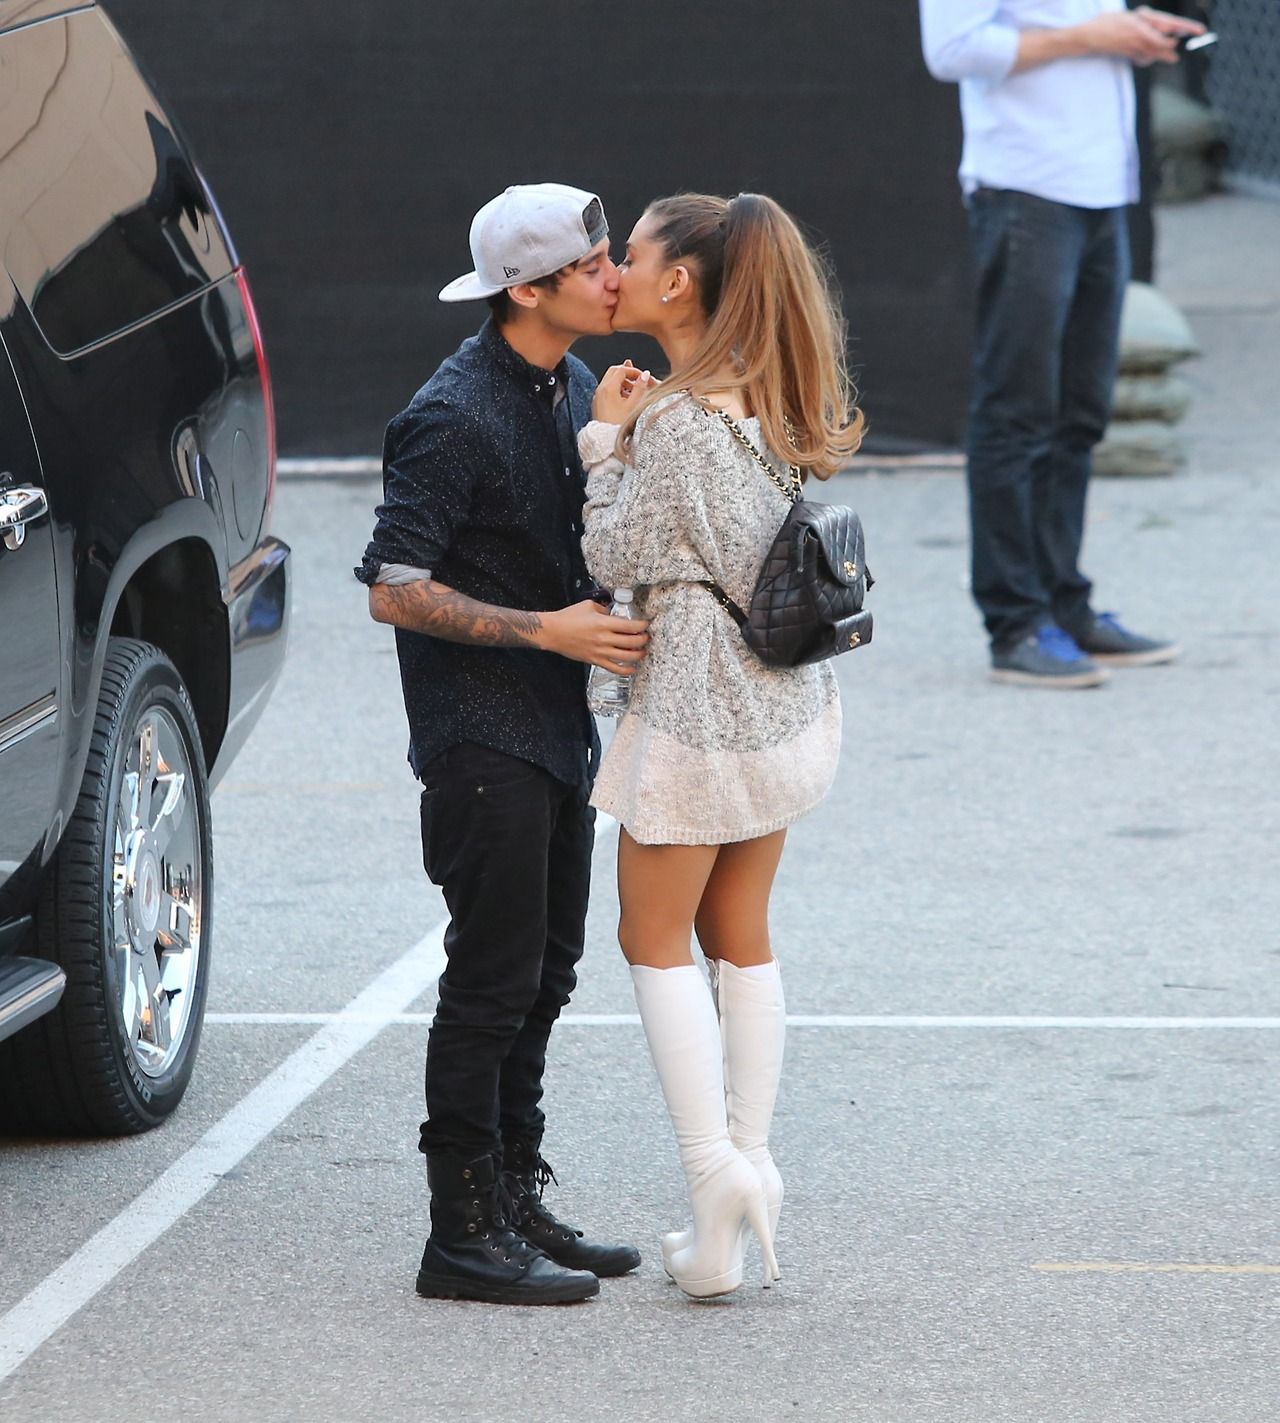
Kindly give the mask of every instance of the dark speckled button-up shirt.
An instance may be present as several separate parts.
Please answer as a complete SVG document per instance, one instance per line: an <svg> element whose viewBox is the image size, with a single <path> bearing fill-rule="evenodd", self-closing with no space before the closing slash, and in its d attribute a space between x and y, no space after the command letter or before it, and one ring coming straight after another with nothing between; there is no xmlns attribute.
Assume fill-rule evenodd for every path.
<svg viewBox="0 0 1280 1423"><path fill-rule="evenodd" d="M387 428L384 446L384 495L373 536L355 576L372 585L384 563L429 570L439 582L485 603L527 611L554 611L591 596L595 590L580 552L585 478L576 448L576 433L588 420L596 381L585 365L570 355L552 372L530 365L508 345L491 319L447 360ZM599 744L585 695L587 666L538 650L469 646L396 628L396 641L410 734L409 761L416 775L437 755L461 741L477 743L539 765L565 784L587 788L598 760Z"/></svg>

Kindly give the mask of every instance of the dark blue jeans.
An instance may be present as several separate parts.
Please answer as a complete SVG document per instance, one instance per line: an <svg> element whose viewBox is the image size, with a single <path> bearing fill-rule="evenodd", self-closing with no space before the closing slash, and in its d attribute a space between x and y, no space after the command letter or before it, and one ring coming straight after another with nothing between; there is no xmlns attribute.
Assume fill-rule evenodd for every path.
<svg viewBox="0 0 1280 1423"><path fill-rule="evenodd" d="M976 323L968 446L968 474L972 543L972 589L994 648L1008 647L1045 622L1055 622L1069 632L1089 625L1091 584L1079 569L1092 452L1109 419L1117 361L1120 313L1130 270L1125 208L1086 210L1015 191L979 188L968 201L977 275Z"/></svg>
<svg viewBox="0 0 1280 1423"><path fill-rule="evenodd" d="M503 1138L541 1139L544 1119L540 1104L548 1038L576 983L575 967L583 951L595 818L584 791L570 787L533 764L469 742L451 748L424 767L421 812L424 864L430 879L442 888L451 920L443 941L447 958L426 1056L427 1120L422 1123L419 1145L422 1152L449 1150L471 1157L498 1149Z"/></svg>

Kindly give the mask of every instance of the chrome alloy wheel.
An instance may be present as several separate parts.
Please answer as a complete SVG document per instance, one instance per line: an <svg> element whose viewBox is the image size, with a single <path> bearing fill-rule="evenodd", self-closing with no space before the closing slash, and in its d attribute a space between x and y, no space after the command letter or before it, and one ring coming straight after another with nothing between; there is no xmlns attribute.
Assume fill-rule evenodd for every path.
<svg viewBox="0 0 1280 1423"><path fill-rule="evenodd" d="M152 1078L163 1076L178 1056L193 1019L190 1012L201 952L204 847L187 746L174 717L154 704L142 714L128 747L116 810L111 872L111 930L119 1009L125 1035L140 1071Z"/></svg>

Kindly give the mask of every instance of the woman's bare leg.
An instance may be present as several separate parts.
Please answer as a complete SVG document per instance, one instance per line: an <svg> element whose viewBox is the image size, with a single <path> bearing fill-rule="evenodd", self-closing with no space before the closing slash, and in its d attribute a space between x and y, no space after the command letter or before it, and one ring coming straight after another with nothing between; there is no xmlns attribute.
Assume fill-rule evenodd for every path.
<svg viewBox="0 0 1280 1423"><path fill-rule="evenodd" d="M621 914L618 939L629 965L668 969L692 964L691 933L699 903L722 846L642 845L620 827L618 853L618 883Z"/></svg>
<svg viewBox="0 0 1280 1423"><path fill-rule="evenodd" d="M768 929L768 908L772 887L785 842L785 829L773 834L720 847L702 891L694 921L699 944L708 959L723 960L742 968L769 963L773 958Z"/></svg>

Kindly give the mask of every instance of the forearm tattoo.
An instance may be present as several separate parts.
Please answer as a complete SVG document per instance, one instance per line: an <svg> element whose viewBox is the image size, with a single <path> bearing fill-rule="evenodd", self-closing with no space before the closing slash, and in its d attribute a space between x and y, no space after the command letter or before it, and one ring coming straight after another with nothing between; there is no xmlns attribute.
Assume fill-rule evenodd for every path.
<svg viewBox="0 0 1280 1423"><path fill-rule="evenodd" d="M480 646L517 648L533 646L543 623L540 614L490 605L468 597L433 580L420 580L401 585L375 584L387 621L398 627L455 642Z"/></svg>

